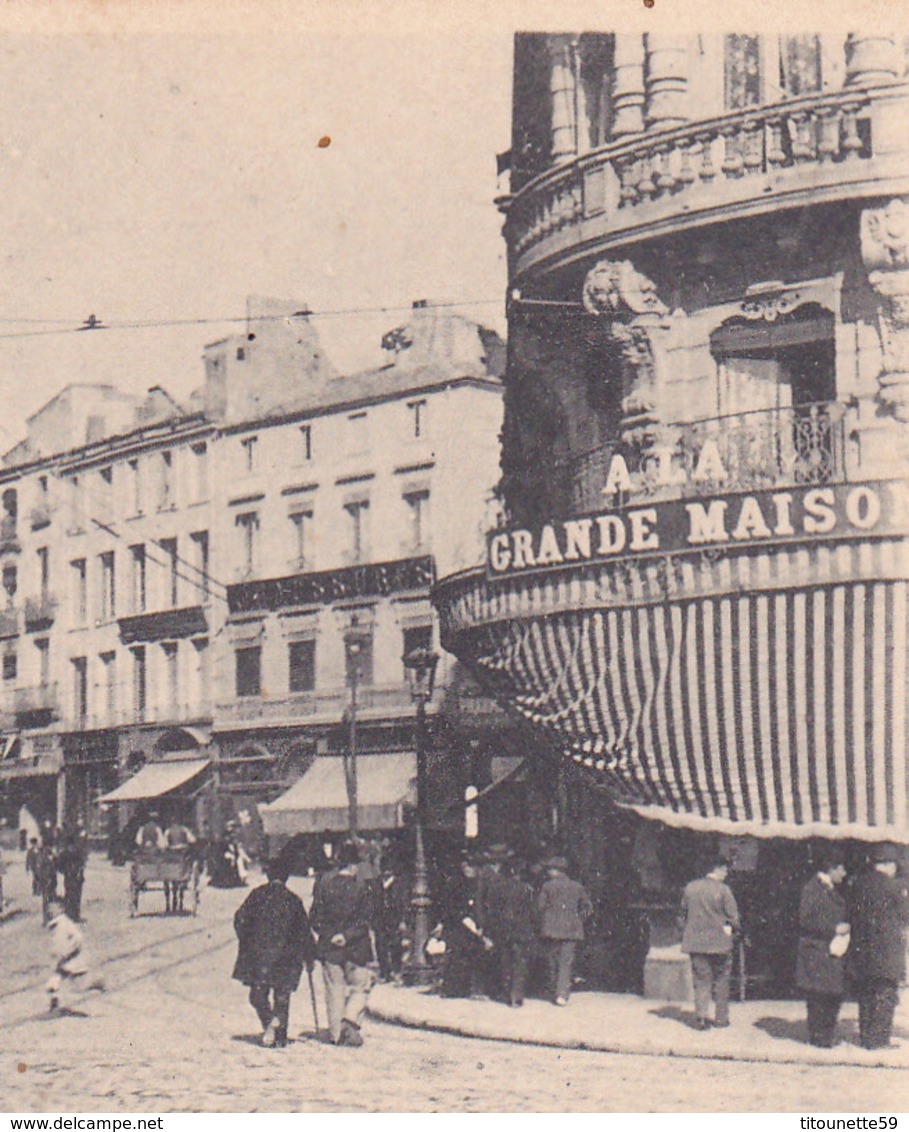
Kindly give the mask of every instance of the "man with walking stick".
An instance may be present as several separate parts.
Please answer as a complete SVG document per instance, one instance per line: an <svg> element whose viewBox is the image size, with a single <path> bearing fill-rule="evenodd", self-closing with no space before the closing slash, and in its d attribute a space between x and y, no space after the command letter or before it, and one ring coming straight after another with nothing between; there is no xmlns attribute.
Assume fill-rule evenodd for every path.
<svg viewBox="0 0 909 1132"><path fill-rule="evenodd" d="M286 1046L288 1041L288 1019L291 994L297 989L304 964L308 970L311 991L315 948L307 914L302 901L285 887L290 872L288 864L280 859L269 861L266 867L267 883L251 891L235 915L234 924L240 947L232 977L250 988L249 999L263 1027L262 1045L269 1048ZM318 1025L313 994L314 1017Z"/></svg>

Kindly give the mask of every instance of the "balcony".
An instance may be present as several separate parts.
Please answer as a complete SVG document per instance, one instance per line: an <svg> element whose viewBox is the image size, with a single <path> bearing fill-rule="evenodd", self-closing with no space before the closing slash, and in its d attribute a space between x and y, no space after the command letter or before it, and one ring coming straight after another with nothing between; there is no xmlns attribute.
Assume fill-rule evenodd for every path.
<svg viewBox="0 0 909 1132"><path fill-rule="evenodd" d="M56 598L48 594L44 594L36 597L27 597L24 604L25 626L27 632L41 631L47 628L53 623L56 616L57 605Z"/></svg>
<svg viewBox="0 0 909 1132"><path fill-rule="evenodd" d="M180 639L205 633L208 627L205 609L200 605L147 612L119 618L118 622L121 639L124 644L143 643Z"/></svg>
<svg viewBox="0 0 909 1132"><path fill-rule="evenodd" d="M20 727L34 727L43 726L55 719L59 718L59 703L56 683L48 683L33 687L15 689L14 702L17 722Z"/></svg>
<svg viewBox="0 0 909 1132"><path fill-rule="evenodd" d="M34 531L45 528L50 525L52 514L52 509L50 503L46 501L42 501L34 506L31 510L29 516L30 527Z"/></svg>
<svg viewBox="0 0 909 1132"><path fill-rule="evenodd" d="M102 707L79 719L68 719L66 723L75 730L92 731L145 724L150 725L180 727L207 721L211 719L211 706L205 699L189 703L150 705L140 710L131 705Z"/></svg>
<svg viewBox="0 0 909 1132"><path fill-rule="evenodd" d="M572 513L588 512L609 504L604 492L613 458L620 455L626 463L633 485L629 496L669 498L703 493L703 483L696 482L699 457L709 440L718 456L724 473L722 491L754 491L772 487L845 483L861 476L861 455L849 407L839 402L825 402L768 410L759 410L661 427L654 447L632 452L620 443L598 447L558 463L556 475L566 477Z"/></svg>
<svg viewBox="0 0 909 1132"><path fill-rule="evenodd" d="M19 610L12 608L9 608L0 610L0 639L8 639L19 635Z"/></svg>
<svg viewBox="0 0 909 1132"><path fill-rule="evenodd" d="M321 691L293 693L277 698L240 698L218 705L215 710L216 728L227 730L229 724L242 725L336 724L342 721L349 710L351 693L346 686ZM409 690L405 685L382 686L361 686L357 690L357 720L370 721L386 718L410 717L414 710Z"/></svg>
<svg viewBox="0 0 909 1132"><path fill-rule="evenodd" d="M425 555L393 561L345 567L334 570L243 582L227 587L230 614L249 613L310 604L328 604L350 598L387 596L394 593L429 589L435 579L435 566L432 556Z"/></svg>
<svg viewBox="0 0 909 1132"><path fill-rule="evenodd" d="M597 251L644 237L793 206L909 191L908 143L899 123L909 108L909 83L898 83L877 88L828 91L761 107L754 107L614 142L539 176L502 203L507 215L506 233L514 258L513 279L545 260L550 264L574 254L578 244Z"/></svg>

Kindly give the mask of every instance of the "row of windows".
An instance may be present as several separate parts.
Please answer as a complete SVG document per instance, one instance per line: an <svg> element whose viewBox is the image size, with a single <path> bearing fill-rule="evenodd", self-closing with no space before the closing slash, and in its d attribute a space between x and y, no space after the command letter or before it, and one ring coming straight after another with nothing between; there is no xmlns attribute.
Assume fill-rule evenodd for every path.
<svg viewBox="0 0 909 1132"><path fill-rule="evenodd" d="M342 513L345 552L348 561L357 562L368 560L371 552L370 505L368 497L344 503ZM401 550L409 554L426 553L430 546L429 512L430 494L428 490L417 490L401 496L406 507L407 524ZM308 569L313 565L316 536L314 527L315 511L311 504L301 505L289 512L291 560L298 569ZM247 576L257 572L260 555L260 517L258 511L243 511L235 515L235 527L238 533L238 550L241 573Z"/></svg>
<svg viewBox="0 0 909 1132"><path fill-rule="evenodd" d="M288 689L290 693L310 692L316 689L316 639L289 641L287 651ZM347 686L357 685L370 686L374 681L373 640L371 633L363 631L346 640L345 657L345 681ZM234 649L235 671L235 692L238 697L259 697L262 689L262 649L260 645L243 645ZM417 649L429 649L432 644L432 626L426 625L404 628L402 636L403 656Z"/></svg>
<svg viewBox="0 0 909 1132"><path fill-rule="evenodd" d="M343 436L343 453L349 456L364 454L370 450L371 442L369 413L363 409L348 415ZM417 399L406 404L407 418L407 436L414 439L422 439L428 435L428 408L426 399ZM252 435L241 438L239 442L240 466L245 475L253 475L261 470L259 436ZM298 426L296 443L297 463L307 463L316 459L316 441L313 424L307 423Z"/></svg>

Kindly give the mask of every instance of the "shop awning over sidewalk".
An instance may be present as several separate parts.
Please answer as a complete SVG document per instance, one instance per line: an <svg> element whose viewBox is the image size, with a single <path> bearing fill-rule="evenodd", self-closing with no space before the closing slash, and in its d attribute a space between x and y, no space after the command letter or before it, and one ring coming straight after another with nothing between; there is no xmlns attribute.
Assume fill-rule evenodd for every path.
<svg viewBox="0 0 909 1132"><path fill-rule="evenodd" d="M167 795L188 784L203 773L210 765L208 759L194 759L190 760L164 760L146 765L139 772L112 791L100 797L98 801L103 804L147 800Z"/></svg>
<svg viewBox="0 0 909 1132"><path fill-rule="evenodd" d="M271 804L258 807L265 831L270 836L320 832L326 830L340 832L348 829L348 797L343 759L339 757L323 757L317 759L301 779ZM358 824L361 831L397 828L403 824L404 806L415 802L416 755L410 751L385 754L359 756L356 761L358 809Z"/></svg>

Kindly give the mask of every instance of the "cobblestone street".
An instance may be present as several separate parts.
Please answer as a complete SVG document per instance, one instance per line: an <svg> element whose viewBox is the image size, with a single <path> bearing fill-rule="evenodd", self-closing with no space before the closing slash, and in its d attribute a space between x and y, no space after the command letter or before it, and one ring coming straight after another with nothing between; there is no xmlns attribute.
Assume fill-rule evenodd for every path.
<svg viewBox="0 0 909 1132"><path fill-rule="evenodd" d="M37 903L27 892L20 858L12 857L5 890L24 911L0 924L4 960L0 1000L6 1037L0 1085L8 1111L461 1111L905 1111L909 1106L909 1073L890 1069L805 1066L621 1055L472 1039L368 1022L364 1049L337 1049L315 1041L305 979L292 1005L291 1031L299 1037L285 1050L260 1049L255 1019L241 986L229 979L235 952L231 918L243 892L206 889L198 918L155 915L164 905L161 893L148 894L139 919L129 920L126 896L127 874L93 858L87 875L85 911L87 935L109 985L106 995L91 994L80 1006L86 1016L49 1018L43 992L49 962Z"/></svg>

